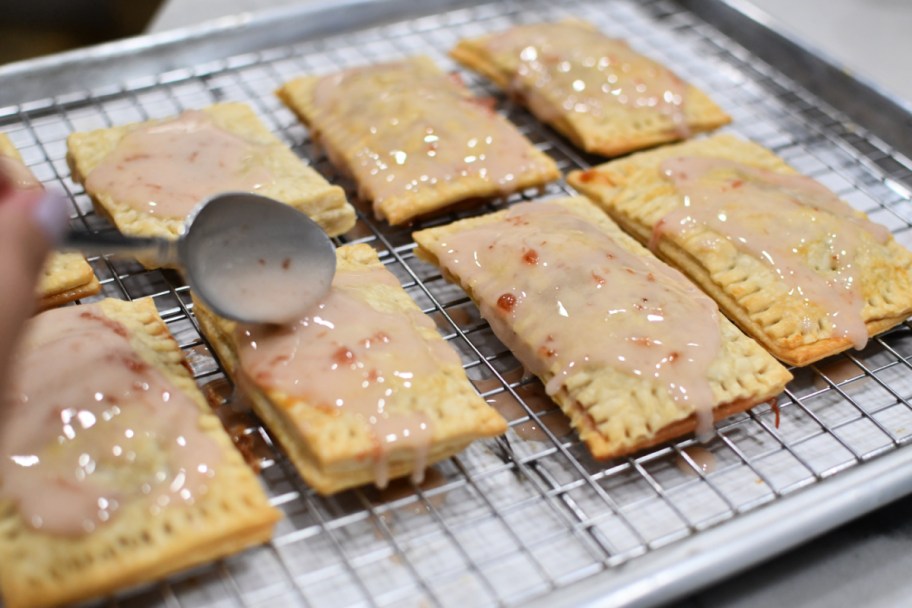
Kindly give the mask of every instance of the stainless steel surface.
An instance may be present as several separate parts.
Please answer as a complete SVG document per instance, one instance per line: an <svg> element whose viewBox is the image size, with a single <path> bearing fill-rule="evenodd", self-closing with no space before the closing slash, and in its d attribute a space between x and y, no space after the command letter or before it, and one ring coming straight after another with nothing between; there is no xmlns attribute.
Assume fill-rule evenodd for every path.
<svg viewBox="0 0 912 608"><path fill-rule="evenodd" d="M473 2L469 0L424 0L420 2L388 2L384 0L339 0L294 7L286 7L265 11L255 17L248 13L223 17L204 24L156 34L136 37L36 59L0 66L0 106L48 96L59 96L75 92L115 90L125 84L129 87L137 86L149 76L220 60L233 55L297 42L303 39L332 34L403 18L430 14ZM41 72L42 78L33 77Z"/></svg>
<svg viewBox="0 0 912 608"><path fill-rule="evenodd" d="M807 92L824 100L832 108L838 109L840 121L850 128L857 124L861 128L875 134L886 142L894 155L904 155L903 162L906 167L912 154L912 106L909 102L890 95L882 84L876 84L863 73L855 73L788 31L775 28L776 22L748 0L679 0L680 3L723 33L734 38L756 58L775 66L780 75L801 83ZM768 77L760 72L752 78L758 82L764 82ZM897 78L906 78L902 73Z"/></svg>
<svg viewBox="0 0 912 608"><path fill-rule="evenodd" d="M178 257L176 242L164 239L149 237L133 237L125 236L119 233L96 233L84 231L70 230L64 237L58 248L64 251L77 251L90 256L112 255L117 256L139 256L154 260L163 265L171 265L177 263Z"/></svg>
<svg viewBox="0 0 912 608"><path fill-rule="evenodd" d="M323 500L306 487L254 418L230 414L228 423L260 457L263 479L274 504L287 514L271 543L119 599L118 605L220 606L297 605L327 606L592 604L654 603L681 595L793 545L912 490L909 443L912 438L912 327L908 322L872 341L864 351L847 353L799 371L781 399L781 425L768 405L719 423L717 437L701 448L689 438L632 457L601 463L594 461L539 386L494 337L464 293L414 256L409 228L391 228L372 219L364 208L355 229L337 242L369 242L463 357L467 373L480 392L512 420L507 439L477 442L461 455L435 466L428 482L417 489L401 482L383 493L366 487ZM572 15L587 19L668 65L710 94L735 118L730 130L766 145L892 230L901 243L912 246L912 206L909 201L910 162L880 137L753 54L678 3L578 0L569 3L503 2L453 10L434 15L310 39L311 28L295 43L277 39L276 46L238 54L233 42L221 59L97 89L86 79L83 90L0 109L0 128L10 134L39 178L66 186L74 201L74 221L93 231L108 229L66 170L64 139L69 132L161 116L222 100L249 101L276 133L330 179L346 184L312 145L305 128L270 93L284 81L299 74L319 72L422 52L455 69L444 53L459 39L523 22ZM92 259L107 296L131 298L151 295L186 353L199 382L210 395L224 399L232 391L193 322L188 290L172 272L148 272L132 262ZM476 92L496 97L500 109L565 170L594 163L478 77L461 72ZM437 224L535 196L529 193L421 224ZM548 195L570 192L561 182L546 188ZM727 4L710 1L732 22ZM130 70L128 53L116 62ZM392 2L402 12L406 2Z"/></svg>

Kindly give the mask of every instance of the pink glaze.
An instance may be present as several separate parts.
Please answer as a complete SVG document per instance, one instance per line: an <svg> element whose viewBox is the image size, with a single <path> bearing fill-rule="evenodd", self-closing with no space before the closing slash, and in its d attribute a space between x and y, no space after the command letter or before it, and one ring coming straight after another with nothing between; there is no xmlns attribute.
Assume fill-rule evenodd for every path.
<svg viewBox="0 0 912 608"><path fill-rule="evenodd" d="M655 382L677 402L697 413L700 433L709 433L715 401L708 379L709 366L718 355L721 341L717 306L682 275L656 259L630 253L600 229L561 205L540 202L515 204L504 219L457 231L444 242L429 247L443 267L476 295L482 314L498 337L530 371L540 376L553 373L545 387L550 396L564 389L568 380L574 373L610 368Z"/></svg>
<svg viewBox="0 0 912 608"><path fill-rule="evenodd" d="M857 257L868 239L884 244L890 236L886 228L856 215L852 208L819 183L805 176L772 172L728 160L703 157L669 158L661 168L684 198L684 204L663 218L654 229L651 247L664 235L671 234L681 238L697 227L708 228L738 249L766 263L789 288L789 293L824 309L834 334L850 340L856 348L863 348L869 336L862 314L864 303L859 284ZM811 266L809 258L816 255L808 246L826 242L829 268L824 272ZM805 324L815 323L810 316L805 316Z"/></svg>
<svg viewBox="0 0 912 608"><path fill-rule="evenodd" d="M323 137L329 151L337 156L344 155L365 196L373 200L375 207L386 199L424 191L466 178L477 178L497 185L505 192L513 190L517 175L550 170L546 160L532 155L533 147L514 127L500 116L483 100L472 97L465 87L448 75L409 63L392 63L355 69L322 78L315 88L314 101L317 122L325 125Z"/></svg>
<svg viewBox="0 0 912 608"><path fill-rule="evenodd" d="M206 112L193 110L185 112L173 119L139 127L128 132L86 179L86 189L94 193L105 193L119 203L126 204L141 213L163 218L184 218L204 199L216 193L230 191L257 191L274 180L267 168L254 164L260 145L220 128Z"/></svg>
<svg viewBox="0 0 912 608"><path fill-rule="evenodd" d="M27 525L50 534L73 536L88 533L117 515L118 511L135 500L146 500L153 513L173 503L191 504L206 491L220 458L218 446L198 428L199 407L132 349L125 326L105 316L97 304L56 309L36 317L29 325L25 348L20 348L14 363L15 374L0 415L0 499L13 501Z"/></svg>
<svg viewBox="0 0 912 608"><path fill-rule="evenodd" d="M565 23L542 23L514 27L501 34L489 38L484 47L500 65L514 66L512 87L526 99L533 112L544 121L554 121L568 114L586 114L602 118L618 108L630 108L647 114L652 113L670 117L676 130L686 136L688 129L684 113L686 84L668 69L636 52L623 41L609 38L597 31Z"/></svg>

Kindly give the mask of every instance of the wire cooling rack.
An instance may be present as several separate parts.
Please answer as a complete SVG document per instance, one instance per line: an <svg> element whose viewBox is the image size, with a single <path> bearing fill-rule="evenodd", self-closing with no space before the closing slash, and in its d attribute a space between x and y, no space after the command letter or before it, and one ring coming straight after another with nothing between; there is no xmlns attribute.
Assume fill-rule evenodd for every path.
<svg viewBox="0 0 912 608"><path fill-rule="evenodd" d="M435 465L419 488L399 480L383 491L366 487L321 499L304 484L255 417L246 411L199 333L186 285L170 271L147 271L134 262L102 258L90 259L107 297L153 299L188 358L195 375L245 454L259 469L272 503L285 514L271 543L111 600L120 606L442 606L523 605L535 598L558 602L569 585L619 571L635 577L644 557L686 543L790 498L895 450L912 440L912 327L907 323L871 341L870 346L800 369L779 402L780 414L766 404L717 424L717 437L702 445L689 438L628 458L596 463L540 386L497 340L464 293L414 256L410 232L538 196L532 191L408 228L392 228L373 219L361 206L357 226L336 243L369 242L461 355L468 375L480 393L511 421L507 438L477 442L459 456ZM231 57L111 86L0 108L0 123L41 181L67 190L74 205L73 225L92 231L112 231L67 170L65 138L69 133L161 117L225 100L247 101L289 146L334 182L350 187L315 149L305 129L271 93L290 77L423 53L450 69L458 69L445 55L457 40L521 23L575 15L660 60L709 94L735 118L729 130L764 144L893 231L902 244L912 246L912 207L909 203L910 162L674 2L580 1L572 2L498 2ZM578 151L478 77L460 71L475 92L496 98L498 108L565 171L599 162ZM562 181L545 189L545 194L572 193ZM609 578L602 591L610 598Z"/></svg>

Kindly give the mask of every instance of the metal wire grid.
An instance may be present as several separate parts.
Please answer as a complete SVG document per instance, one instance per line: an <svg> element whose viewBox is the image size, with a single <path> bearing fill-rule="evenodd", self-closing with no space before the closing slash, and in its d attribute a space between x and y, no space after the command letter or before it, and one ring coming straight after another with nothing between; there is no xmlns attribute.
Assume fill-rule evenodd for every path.
<svg viewBox="0 0 912 608"><path fill-rule="evenodd" d="M410 605L516 605L625 562L695 534L908 443L912 437L912 328L908 323L872 341L869 347L799 370L780 402L781 423L768 405L720 422L717 437L703 446L687 439L632 457L601 463L594 461L540 386L493 336L463 292L413 256L412 228L390 229L359 208L358 226L337 242L369 242L461 355L475 388L511 421L506 439L477 442L459 456L435 466L420 488L400 481L383 491L363 487L325 500L307 488L255 418L231 400L232 389L197 329L186 285L171 271L147 271L132 261L90 259L107 297L152 297L187 356L197 379L239 442L255 456L272 503L286 514L271 543L111 601L123 605L213 606L302 605L361 606ZM113 229L94 212L84 191L70 180L65 160L67 133L162 117L223 100L248 101L284 140L331 180L346 184L311 144L306 131L270 93L297 74L333 71L344 67L425 52L454 70L444 53L460 38L503 28L515 23L572 15L586 19L668 64L688 80L708 91L735 118L732 130L769 147L892 230L906 246L912 244L912 208L909 204L910 162L674 3L582 0L558 9L545 3L495 3L230 58L101 89L0 108L0 122L39 179L66 188L75 205L73 223L93 232ZM462 73L473 88L498 100L498 107L565 171L595 163L474 75ZM425 223L422 228L536 196L529 191L469 212L457 213ZM549 194L572 192L561 182L546 189Z"/></svg>

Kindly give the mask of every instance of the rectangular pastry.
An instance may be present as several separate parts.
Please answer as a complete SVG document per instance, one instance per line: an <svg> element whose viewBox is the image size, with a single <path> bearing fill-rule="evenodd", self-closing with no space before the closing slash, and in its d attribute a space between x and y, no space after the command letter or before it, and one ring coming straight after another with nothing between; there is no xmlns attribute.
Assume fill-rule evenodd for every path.
<svg viewBox="0 0 912 608"><path fill-rule="evenodd" d="M781 361L802 366L852 347L863 348L869 336L899 324L912 313L912 254L897 243L885 227L873 223L814 180L796 173L781 159L763 147L731 136L724 135L648 151L569 175L570 184L596 200L626 230L685 273L719 303L724 313Z"/></svg>
<svg viewBox="0 0 912 608"><path fill-rule="evenodd" d="M91 267L82 255L78 253L66 253L56 252L50 254L40 277L38 287L38 310L41 311L96 294L100 292L101 286Z"/></svg>
<svg viewBox="0 0 912 608"><path fill-rule="evenodd" d="M329 183L300 159L266 128L250 107L242 103L221 103L198 110L190 110L172 118L71 134L68 138L68 159L75 181L82 183L99 211L108 217L123 234L175 238L181 234L186 217L200 201L222 191L251 191L289 204L310 216L332 236L344 233L355 224L354 210L347 202L342 189Z"/></svg>
<svg viewBox="0 0 912 608"><path fill-rule="evenodd" d="M74 253L52 253L49 258L39 280L38 293L38 309L43 310L98 293L100 289L100 285L91 267L82 255ZM33 187L38 188L43 187L23 162L19 152L4 133L0 133L0 164L6 173L13 175L18 187L23 188Z"/></svg>
<svg viewBox="0 0 912 608"><path fill-rule="evenodd" d="M370 245L358 244L337 249L338 268L330 292L308 317L284 326L242 326L218 317L195 300L195 311L201 327L228 372L250 396L254 409L274 434L306 482L323 495L371 482L383 488L390 479L410 474L419 483L427 465L458 453L474 440L505 433L507 422L476 393L465 375L460 359L382 263Z"/></svg>
<svg viewBox="0 0 912 608"><path fill-rule="evenodd" d="M269 539L278 515L193 381L182 355L150 299L127 302L109 299L92 304L58 309L37 315L30 323L13 362L12 381L0 414L0 590L7 608L54 606L110 593L239 551L243 548Z"/></svg>
<svg viewBox="0 0 912 608"><path fill-rule="evenodd" d="M446 276L459 283L476 303L493 331L525 367L541 379L549 396L561 407L596 459L614 458L696 430L703 436L711 431L713 421L776 397L792 377L785 368L719 313L715 303L677 271L665 265L618 228L604 213L583 197L520 203L506 210L416 232L417 254L440 267Z"/></svg>
<svg viewBox="0 0 912 608"><path fill-rule="evenodd" d="M532 145L514 126L492 109L489 101L474 97L458 78L442 72L430 58L419 56L397 62L360 67L321 77L300 77L285 84L277 94L312 131L336 167L355 178L362 198L372 201L376 216L396 225L461 201L499 196L542 185L560 177L555 162Z"/></svg>
<svg viewBox="0 0 912 608"><path fill-rule="evenodd" d="M517 25L505 31L460 41L451 52L452 57L467 67L483 74L524 103L539 119L553 127L587 152L612 156L687 137L690 133L714 129L731 121L730 117L700 90L682 80L666 67L634 51L624 41L608 38L586 21L568 20L563 22Z"/></svg>

